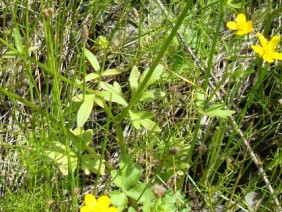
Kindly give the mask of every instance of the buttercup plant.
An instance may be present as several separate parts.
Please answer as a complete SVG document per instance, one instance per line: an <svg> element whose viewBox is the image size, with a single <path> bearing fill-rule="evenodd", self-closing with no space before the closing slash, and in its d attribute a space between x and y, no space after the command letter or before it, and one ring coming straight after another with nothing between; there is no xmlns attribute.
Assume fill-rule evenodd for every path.
<svg viewBox="0 0 282 212"><path fill-rule="evenodd" d="M100 196L97 200L92 194L86 194L84 200L84 205L80 208L80 212L119 212L119 211L116 207L112 206L110 206L110 199L108 196L104 195Z"/></svg>
<svg viewBox="0 0 282 212"><path fill-rule="evenodd" d="M265 61L269 63L273 63L275 59L276 60L282 60L282 53L278 53L276 50L276 49L280 42L280 36L276 35L272 37L270 41L265 38L261 33L257 33L257 37L259 38L261 45L261 46L257 44L251 46L254 51L259 54L260 58L261 56Z"/></svg>
<svg viewBox="0 0 282 212"><path fill-rule="evenodd" d="M276 176L280 169L279 150L280 105L282 76L280 72L282 53L279 45L281 34L278 27L282 9L282 1L244 1L222 0L208 4L204 1L174 1L169 4L152 1L100 1L59 1L55 6L51 0L44 3L31 4L27 1L21 1L0 3L0 23L2 27L0 39L1 54L0 61L0 155L0 211L57 211L108 212L124 211L167 212L199 210L257 211L262 208L268 211L280 211L279 180ZM246 199L253 199L251 194L262 196L255 207ZM231 15L232 19L223 19ZM84 194L91 189L91 194Z"/></svg>
<svg viewBox="0 0 282 212"><path fill-rule="evenodd" d="M227 22L226 26L231 30L237 30L236 35L242 36L248 34L253 31L253 22L251 20L249 21L246 20L246 16L243 14L241 13L237 15L236 22L232 21Z"/></svg>

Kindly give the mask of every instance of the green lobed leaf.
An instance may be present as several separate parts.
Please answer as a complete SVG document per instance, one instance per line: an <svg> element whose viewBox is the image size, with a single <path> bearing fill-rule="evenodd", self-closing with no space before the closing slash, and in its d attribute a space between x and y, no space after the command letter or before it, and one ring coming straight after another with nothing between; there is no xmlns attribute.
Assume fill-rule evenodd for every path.
<svg viewBox="0 0 282 212"><path fill-rule="evenodd" d="M54 141L50 147L45 151L45 155L50 159L54 161L58 166L59 169L64 176L68 175L69 168L69 164L70 166L73 172L74 172L77 167L77 156L74 151L68 150L68 152L66 146L62 144L57 141ZM68 159L68 155L70 160L70 162Z"/></svg>
<svg viewBox="0 0 282 212"><path fill-rule="evenodd" d="M150 118L153 118L154 114L153 116L153 113L145 111L139 111L133 110L129 110L130 119L133 121L136 120L142 120Z"/></svg>
<svg viewBox="0 0 282 212"><path fill-rule="evenodd" d="M139 129L141 125L141 120L153 117L153 114L145 111L137 111L129 110L129 115L130 119L132 122L132 124L135 129Z"/></svg>
<svg viewBox="0 0 282 212"><path fill-rule="evenodd" d="M86 58L87 58L91 65L94 69L94 70L98 72L100 70L100 66L98 60L96 58L88 49L84 48L83 47L83 51L84 53Z"/></svg>
<svg viewBox="0 0 282 212"><path fill-rule="evenodd" d="M111 171L111 175L113 179L113 183L117 186L125 191L128 190L138 182L140 178L141 174L141 166L138 164L134 164L129 158L123 157L120 163L119 162L120 170L118 173L116 170Z"/></svg>
<svg viewBox="0 0 282 212"><path fill-rule="evenodd" d="M81 167L84 171L86 175L90 175L88 174L93 173L103 175L105 174L105 166L103 162L102 163L100 168L101 158L94 158L93 155L85 154L83 154L81 159L82 161Z"/></svg>
<svg viewBox="0 0 282 212"><path fill-rule="evenodd" d="M81 141L81 143L74 142L74 144L77 148L78 149L82 144L82 146L87 145L92 141L93 137L93 130L91 129L86 130L86 131L81 128L75 128L74 130L70 130L73 134L77 136Z"/></svg>
<svg viewBox="0 0 282 212"><path fill-rule="evenodd" d="M160 131L160 129L158 125L153 121L151 119L153 116L153 114L149 112L143 111L139 111L129 110L129 115L130 119L132 122L133 127L136 127L134 128L139 129L141 124L144 128L155 131Z"/></svg>
<svg viewBox="0 0 282 212"><path fill-rule="evenodd" d="M127 196L123 193L119 191L112 191L109 193L110 199L112 201L110 201L112 205L116 206L120 211L123 211L126 207L127 209L128 200Z"/></svg>
<svg viewBox="0 0 282 212"><path fill-rule="evenodd" d="M148 185L144 183L139 182L141 183L139 183L130 189L126 191L125 190L126 195L136 200L138 200L138 203L144 203L146 200L152 202L155 198L155 197L152 190L146 186ZM140 196L141 195L143 196Z"/></svg>

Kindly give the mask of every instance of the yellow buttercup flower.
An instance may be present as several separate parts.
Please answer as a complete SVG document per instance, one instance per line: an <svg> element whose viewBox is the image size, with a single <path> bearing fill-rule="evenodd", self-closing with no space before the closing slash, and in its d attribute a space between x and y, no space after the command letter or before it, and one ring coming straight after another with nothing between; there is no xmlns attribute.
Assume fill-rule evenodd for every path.
<svg viewBox="0 0 282 212"><path fill-rule="evenodd" d="M257 35L260 41L261 45L253 45L251 46L254 51L259 54L259 56L263 58L266 61L270 63L274 62L274 60L282 60L282 53L279 53L275 51L280 42L280 36L273 36L269 42L261 33L257 33Z"/></svg>
<svg viewBox="0 0 282 212"><path fill-rule="evenodd" d="M230 29L233 30L237 30L237 32L236 34L240 36L243 35L245 35L253 31L253 22L251 21L246 21L246 16L243 14L238 14L236 20L236 22L232 21L227 22L226 26Z"/></svg>
<svg viewBox="0 0 282 212"><path fill-rule="evenodd" d="M80 212L118 212L120 211L116 208L112 206L110 208L110 199L109 197L105 195L101 196L97 199L91 194L86 194L84 200L84 205L80 208Z"/></svg>

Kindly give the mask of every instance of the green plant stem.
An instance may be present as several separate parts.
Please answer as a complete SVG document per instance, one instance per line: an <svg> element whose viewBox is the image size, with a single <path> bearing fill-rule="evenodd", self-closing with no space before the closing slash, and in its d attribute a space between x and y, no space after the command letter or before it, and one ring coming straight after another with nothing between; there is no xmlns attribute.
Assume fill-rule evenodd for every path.
<svg viewBox="0 0 282 212"><path fill-rule="evenodd" d="M224 14L224 2L221 0L220 3L220 12L217 27L215 36L210 53L208 63L208 65L205 76L205 81L203 86L203 90L206 90L209 84L209 79L211 71L213 59L214 58L215 50L217 42L219 35L220 29L222 25ZM195 129L193 134L193 138L191 144L191 148L190 148L188 156L187 161L190 165L191 162L192 154L194 150L195 145L198 137L198 135L200 128L201 120L203 116L204 115L199 114L198 117ZM207 104L207 103L208 102L204 103Z"/></svg>
<svg viewBox="0 0 282 212"><path fill-rule="evenodd" d="M272 13L269 9L268 12L268 18L267 18L264 26L264 30L263 33L265 37L268 37L271 26L271 23L276 15L282 12L282 8L280 8L282 7L278 8L272 11Z"/></svg>
<svg viewBox="0 0 282 212"><path fill-rule="evenodd" d="M170 43L171 43L173 38L176 34L179 28L187 15L188 11L191 7L193 1L191 0L187 2L187 3L171 32L163 44L157 56L149 70L144 80L140 85L135 96L132 98L127 107L123 110L118 118L118 121L121 122L127 115L129 110L137 103L141 96L148 81L152 75L155 69L159 63L161 59L166 52L169 47Z"/></svg>
<svg viewBox="0 0 282 212"><path fill-rule="evenodd" d="M220 30L222 26L224 15L224 4L222 0L220 2L220 10L218 22L216 30L213 41L209 56L207 69L206 70L205 77L205 81L203 86L203 90L206 90L208 86L209 80L210 74L211 76L211 71L213 63L213 61L216 49L218 39L220 31Z"/></svg>

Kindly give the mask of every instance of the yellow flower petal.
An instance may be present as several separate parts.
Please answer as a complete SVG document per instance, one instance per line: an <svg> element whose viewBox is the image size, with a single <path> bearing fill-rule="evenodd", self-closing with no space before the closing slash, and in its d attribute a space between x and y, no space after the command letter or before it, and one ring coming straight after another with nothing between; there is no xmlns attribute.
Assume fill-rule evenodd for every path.
<svg viewBox="0 0 282 212"><path fill-rule="evenodd" d="M233 30L237 30L237 35L245 35L253 31L253 22L251 21L246 22L246 16L243 14L238 14L236 20L236 22L231 21L227 22L226 26L230 29Z"/></svg>
<svg viewBox="0 0 282 212"><path fill-rule="evenodd" d="M249 32L253 31L253 22L252 21L248 21L246 24L247 29L248 27Z"/></svg>
<svg viewBox="0 0 282 212"><path fill-rule="evenodd" d="M282 60L282 53L274 52L272 54L272 58L278 60Z"/></svg>
<svg viewBox="0 0 282 212"><path fill-rule="evenodd" d="M269 41L260 33L257 33L257 37L258 37L263 48L267 47Z"/></svg>
<svg viewBox="0 0 282 212"><path fill-rule="evenodd" d="M245 35L249 33L249 31L243 30L238 30L236 34L237 35L242 36L240 35Z"/></svg>
<svg viewBox="0 0 282 212"><path fill-rule="evenodd" d="M264 50L261 46L257 45L253 46L255 45L251 45L251 48L257 53L261 56L264 54Z"/></svg>
<svg viewBox="0 0 282 212"><path fill-rule="evenodd" d="M237 23L232 21L229 21L229 23L228 21L226 25L227 27L228 28L231 30L237 30Z"/></svg>
<svg viewBox="0 0 282 212"><path fill-rule="evenodd" d="M279 45L280 41L280 36L279 36L275 35L277 36L273 36L271 40L269 41L268 46L273 50L275 50L278 45Z"/></svg>
<svg viewBox="0 0 282 212"><path fill-rule="evenodd" d="M87 207L91 210L92 210L97 203L97 201L95 197L91 194L86 194L85 197L84 202Z"/></svg>
<svg viewBox="0 0 282 212"><path fill-rule="evenodd" d="M269 63L273 63L274 61L274 60L270 54L265 54L261 57L263 57L263 59Z"/></svg>
<svg viewBox="0 0 282 212"><path fill-rule="evenodd" d="M110 198L108 196L104 195L102 196L100 196L97 201L97 204L106 208L108 208L110 205Z"/></svg>
<svg viewBox="0 0 282 212"><path fill-rule="evenodd" d="M80 212L92 212L92 210L90 210L87 206L83 206L80 208Z"/></svg>
<svg viewBox="0 0 282 212"><path fill-rule="evenodd" d="M245 24L246 22L246 16L243 14L238 14L237 17L237 21L238 25Z"/></svg>

